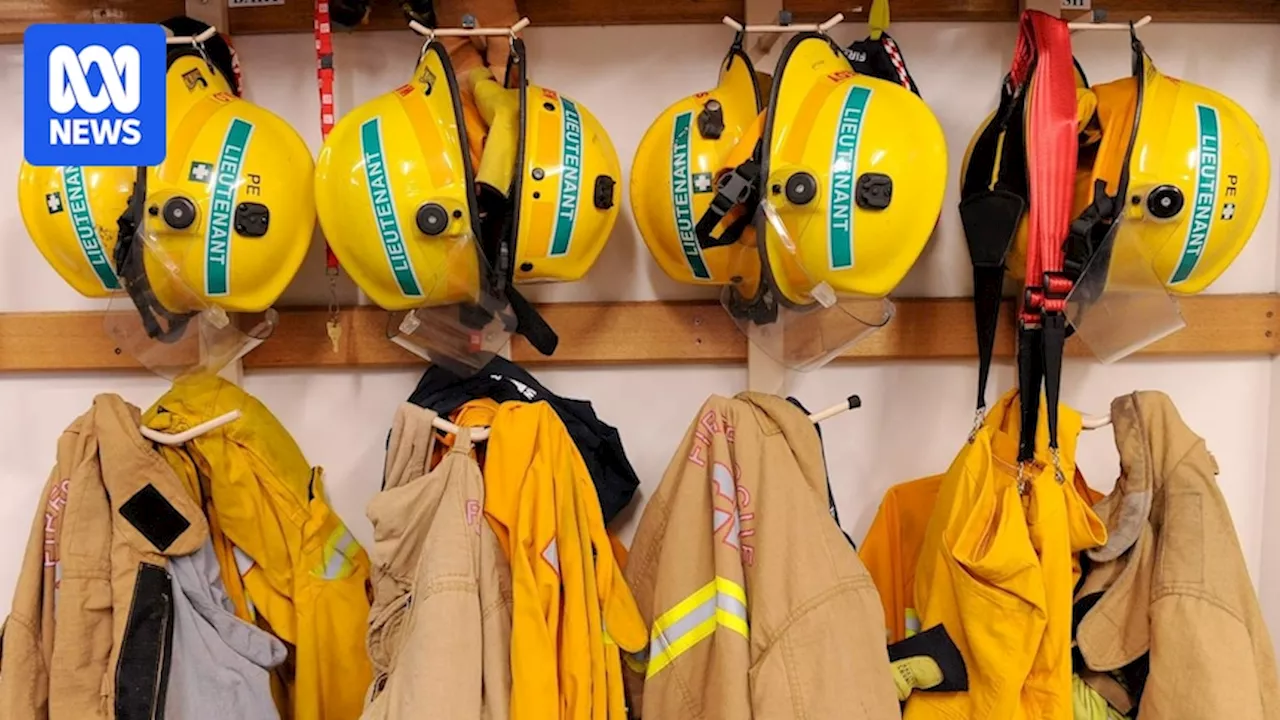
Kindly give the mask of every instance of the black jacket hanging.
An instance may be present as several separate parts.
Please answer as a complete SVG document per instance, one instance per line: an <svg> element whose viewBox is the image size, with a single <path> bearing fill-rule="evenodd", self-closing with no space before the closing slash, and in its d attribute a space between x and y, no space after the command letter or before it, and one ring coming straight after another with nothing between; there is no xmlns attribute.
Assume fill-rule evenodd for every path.
<svg viewBox="0 0 1280 720"><path fill-rule="evenodd" d="M639 480L626 455L617 429L598 419L590 402L560 397L551 392L520 366L501 357L494 357L485 367L470 377L462 378L439 366L433 366L424 373L408 401L446 416L470 400L488 398L498 402L516 401L527 402L547 401L557 413L582 456L595 485L605 522L609 523L629 504L639 484Z"/></svg>

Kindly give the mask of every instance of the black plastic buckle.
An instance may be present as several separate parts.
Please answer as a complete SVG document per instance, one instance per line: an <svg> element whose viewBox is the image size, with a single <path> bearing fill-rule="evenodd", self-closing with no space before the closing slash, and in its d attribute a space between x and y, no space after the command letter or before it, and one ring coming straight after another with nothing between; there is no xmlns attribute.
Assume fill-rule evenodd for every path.
<svg viewBox="0 0 1280 720"><path fill-rule="evenodd" d="M722 176L716 194L712 199L710 205L697 224L696 232L700 249L709 249L733 244L739 239L742 230L751 223L737 223L718 237L714 235L715 228L735 207L754 204L755 199L758 195L758 187L761 171L760 165L753 161L748 161Z"/></svg>

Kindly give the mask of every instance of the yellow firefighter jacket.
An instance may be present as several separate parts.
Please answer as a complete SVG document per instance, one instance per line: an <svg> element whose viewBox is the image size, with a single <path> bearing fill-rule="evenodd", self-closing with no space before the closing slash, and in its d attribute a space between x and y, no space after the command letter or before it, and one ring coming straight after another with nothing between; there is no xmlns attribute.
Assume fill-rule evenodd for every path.
<svg viewBox="0 0 1280 720"><path fill-rule="evenodd" d="M923 542L915 574L916 606L923 629L943 624L965 659L969 680L968 693L913 693L906 704L905 720L1073 720L1071 646L1072 590L1079 575L1076 553L1106 543L1106 530L1072 482L1061 482L1049 453L1046 411L1041 403L1035 459L1020 471L1017 462L1020 411L1015 390L1000 400L970 443L963 448L943 478ZM1074 478L1076 441L1082 425L1079 414L1062 405L1059 414L1060 469L1063 478Z"/></svg>
<svg viewBox="0 0 1280 720"><path fill-rule="evenodd" d="M368 595L369 557L327 503L320 468L311 468L293 438L257 399L215 375L180 379L143 417L145 424L159 431L177 433L233 410L241 411L241 418L176 448L159 448L167 461L193 492L203 499L227 591L242 619L259 622L292 647L282 681L287 689L276 694L282 717L297 720L353 720L360 716L372 674L364 643L370 606Z"/></svg>
<svg viewBox="0 0 1280 720"><path fill-rule="evenodd" d="M492 420L484 471L486 515L510 561L513 589L513 618L511 634L512 720L625 720L627 714L618 647L633 653L646 643L647 632L613 553L592 479L576 446L555 411L545 402L532 403L502 403Z"/></svg>
<svg viewBox="0 0 1280 720"><path fill-rule="evenodd" d="M900 714L884 641L885 630L876 589L857 555L829 513L827 481L819 436L804 414L784 399L746 392L734 399L712 397L704 404L646 509L634 539L626 573L646 621L652 624L649 647L629 664L628 685L634 708L647 720L772 720L830 718L887 720Z"/></svg>

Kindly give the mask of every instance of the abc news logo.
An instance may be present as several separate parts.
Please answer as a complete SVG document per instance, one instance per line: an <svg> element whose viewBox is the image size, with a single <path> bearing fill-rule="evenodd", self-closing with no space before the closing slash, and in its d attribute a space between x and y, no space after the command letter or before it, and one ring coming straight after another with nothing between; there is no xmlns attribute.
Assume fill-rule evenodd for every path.
<svg viewBox="0 0 1280 720"><path fill-rule="evenodd" d="M159 25L32 25L24 34L24 156L33 165L153 166L163 161L165 153L165 81L166 61L165 30Z"/></svg>
<svg viewBox="0 0 1280 720"><path fill-rule="evenodd" d="M67 45L59 45L49 53L49 105L53 112L64 116L78 109L96 116L111 108L123 115L137 112L141 99L140 55L136 47L125 45L111 52L101 45L91 45L77 52ZM67 145L114 144L137 145L141 140L141 121L137 118L62 117L50 119L49 133L51 145ZM100 73L101 83L97 92L90 90L88 74L94 68Z"/></svg>

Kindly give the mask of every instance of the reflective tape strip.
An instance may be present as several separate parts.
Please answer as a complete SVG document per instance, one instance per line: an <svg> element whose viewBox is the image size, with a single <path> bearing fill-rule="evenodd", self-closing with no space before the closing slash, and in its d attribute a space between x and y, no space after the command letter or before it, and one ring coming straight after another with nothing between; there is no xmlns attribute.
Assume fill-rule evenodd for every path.
<svg viewBox="0 0 1280 720"><path fill-rule="evenodd" d="M678 657L714 633L718 625L749 639L749 628L745 593L740 585L721 577L717 577L663 614L654 622L649 649L628 657L628 666L650 678L660 672Z"/></svg>
<svg viewBox="0 0 1280 720"><path fill-rule="evenodd" d="M324 550L324 559L318 574L325 580L334 580L346 576L353 567L349 551L357 547L355 539L345 527L338 527L325 545Z"/></svg>

